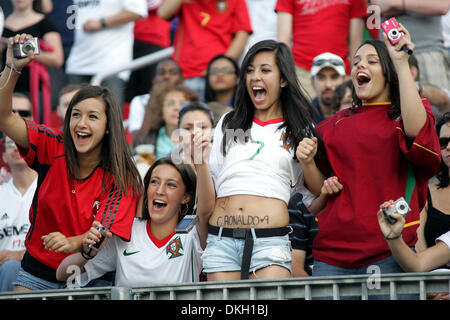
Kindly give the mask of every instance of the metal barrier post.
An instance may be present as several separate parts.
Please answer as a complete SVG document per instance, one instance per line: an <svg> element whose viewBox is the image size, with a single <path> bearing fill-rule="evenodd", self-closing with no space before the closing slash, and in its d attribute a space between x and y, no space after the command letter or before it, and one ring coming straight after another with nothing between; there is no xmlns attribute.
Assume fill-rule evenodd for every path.
<svg viewBox="0 0 450 320"><path fill-rule="evenodd" d="M131 291L129 288L119 287L111 287L111 300L132 300Z"/></svg>

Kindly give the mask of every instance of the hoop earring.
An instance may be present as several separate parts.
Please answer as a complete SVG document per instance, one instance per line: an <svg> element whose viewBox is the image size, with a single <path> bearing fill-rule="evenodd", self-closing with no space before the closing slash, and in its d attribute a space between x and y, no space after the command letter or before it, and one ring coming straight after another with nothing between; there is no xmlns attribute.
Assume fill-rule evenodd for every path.
<svg viewBox="0 0 450 320"><path fill-rule="evenodd" d="M184 209L182 209L182 212L180 212L181 217L183 217L188 213L189 209L189 205L187 204L186 203Z"/></svg>

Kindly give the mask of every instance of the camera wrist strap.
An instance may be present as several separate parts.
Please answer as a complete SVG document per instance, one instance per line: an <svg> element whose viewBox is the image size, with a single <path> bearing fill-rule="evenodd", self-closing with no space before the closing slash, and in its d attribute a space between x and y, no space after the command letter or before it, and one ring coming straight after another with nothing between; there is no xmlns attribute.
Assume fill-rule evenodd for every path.
<svg viewBox="0 0 450 320"><path fill-rule="evenodd" d="M409 206L412 197L413 191L415 187L416 181L413 165L412 164L408 162L407 178L406 183L405 195L405 199Z"/></svg>

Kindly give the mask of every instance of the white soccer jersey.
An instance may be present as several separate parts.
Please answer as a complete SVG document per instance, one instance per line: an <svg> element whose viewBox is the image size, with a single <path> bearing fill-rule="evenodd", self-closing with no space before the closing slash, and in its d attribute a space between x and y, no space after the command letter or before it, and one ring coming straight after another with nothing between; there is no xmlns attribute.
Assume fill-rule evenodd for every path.
<svg viewBox="0 0 450 320"><path fill-rule="evenodd" d="M0 185L0 250L20 251L25 249L25 238L30 226L29 217L29 211L36 188L37 182L36 178L23 196L21 194L16 188L13 183L13 179L11 179L7 182Z"/></svg>
<svg viewBox="0 0 450 320"><path fill-rule="evenodd" d="M123 287L135 287L162 284L193 282L198 282L202 267L201 258L202 251L198 234L195 227L188 234L173 234L163 240L159 240L153 237L150 232L150 220L135 218L132 229L131 238L129 242L124 241L117 236L113 236L106 246L98 253L96 257L88 261L85 266L86 272L81 275L81 286L86 285L89 281L97 278L110 271L116 271L115 285Z"/></svg>
<svg viewBox="0 0 450 320"><path fill-rule="evenodd" d="M133 33L134 23L128 23L113 27L110 27L93 32L87 32L83 30L84 23L90 19L98 20L103 17L109 17L117 14L123 10L131 11L143 17L147 17L147 4L145 0L74 0L74 6L76 9L73 18L67 22L74 23L75 32L74 39L74 44L72 48L66 64L66 71L68 74L87 75L92 75L110 70L124 65L132 61ZM125 75L129 72L123 72Z"/></svg>
<svg viewBox="0 0 450 320"><path fill-rule="evenodd" d="M222 129L223 116L218 123L214 132L213 146L211 151L209 164L212 177L214 181L216 192L218 198L232 195L243 194L281 199L287 203L296 185L303 185L303 175L299 162L294 160L296 146L292 146L285 138L285 128L279 129L284 120L278 119L263 122L255 118L250 129L252 140L246 143L235 143L227 149L227 153L224 158L221 151L223 133ZM235 136L240 139L242 135L236 132Z"/></svg>

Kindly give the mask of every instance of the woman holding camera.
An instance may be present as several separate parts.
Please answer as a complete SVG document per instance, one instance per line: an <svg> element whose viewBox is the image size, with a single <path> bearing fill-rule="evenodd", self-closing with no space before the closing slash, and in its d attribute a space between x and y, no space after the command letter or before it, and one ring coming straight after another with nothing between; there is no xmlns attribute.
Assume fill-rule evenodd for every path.
<svg viewBox="0 0 450 320"><path fill-rule="evenodd" d="M393 213L390 216L396 220L392 225L387 219L386 215L383 213L383 209L387 208L394 202L391 200L382 204L377 214L380 228L384 236L395 259L406 272L425 272L434 270L442 266L450 263L450 230L438 237L434 245L418 253L412 251L402 238L402 231L405 224L405 220L401 214Z"/></svg>
<svg viewBox="0 0 450 320"><path fill-rule="evenodd" d="M201 258L202 251L206 244L207 233L206 229L208 218L214 204L203 201L204 192L198 192L204 182L203 177L209 178L209 174L203 175L203 169L209 170L207 162L197 166L198 178L190 164L175 164L170 158L166 157L155 161L148 171L144 179L145 191L141 217L134 220L131 240L127 242L114 235L110 241L111 233L107 234L98 251L88 247L100 242L101 232L95 228L100 225L96 221L84 239L82 252L71 255L62 261L57 271L57 277L60 282L68 279L72 272L70 268L74 265L80 267L82 273L80 286L83 286L91 280L99 277L108 272L116 271L115 285L127 287L152 285L158 283L171 283L198 282L202 267ZM184 216L197 214L197 222L193 229L177 234L174 230ZM202 147L202 137L198 135L194 137L199 149L209 148L210 143L206 139ZM198 207L194 208L197 193L198 197Z"/></svg>
<svg viewBox="0 0 450 320"><path fill-rule="evenodd" d="M57 289L63 285L56 280L56 268L69 252L80 250L84 236L95 220L99 221L113 233L126 240L130 238L131 228L136 209L137 201L142 192L139 174L135 166L125 137L120 108L114 95L110 90L101 87L87 86L79 90L70 103L65 119L63 133L21 118L12 111L12 96L15 86L23 68L36 58L31 51L25 59L14 59L12 52L13 45L22 44L33 37L25 33L9 39L5 68L0 78L0 130L10 137L18 146L19 151L29 166L38 172L38 186L30 211L30 228L26 238L26 250L16 284L15 290Z"/></svg>
<svg viewBox="0 0 450 320"><path fill-rule="evenodd" d="M382 273L403 272L391 255L389 249L380 234L376 216L380 203L403 196L408 200L411 210L406 217L406 223L403 238L409 247L413 247L417 239L416 230L419 224L419 214L426 201L426 192L428 181L437 171L440 161L439 143L434 127L434 117L428 101L420 98L408 66L408 54L401 50L404 45L414 48L408 31L402 25L400 29L406 36L393 46L384 34L384 41L376 40L365 41L357 50L353 58L351 74L353 85L353 107L340 112L319 124L316 128L323 138L328 159L318 166L325 176L332 177L324 181L322 192L326 199L326 208L318 215L319 231L314 243L313 254L315 258L313 276L357 274L366 274L368 265L378 265ZM316 149L314 145L306 139L303 143L309 148L311 159Z"/></svg>

